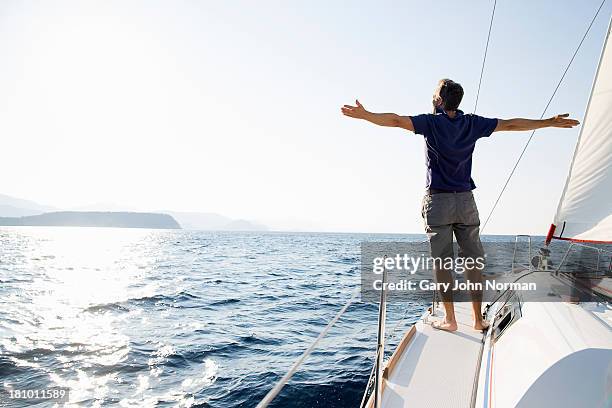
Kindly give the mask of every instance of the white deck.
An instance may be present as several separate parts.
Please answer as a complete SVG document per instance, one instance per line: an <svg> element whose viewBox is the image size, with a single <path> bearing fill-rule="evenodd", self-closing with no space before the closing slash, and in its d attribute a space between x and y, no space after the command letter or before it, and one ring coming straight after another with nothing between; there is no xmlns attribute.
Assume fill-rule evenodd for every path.
<svg viewBox="0 0 612 408"><path fill-rule="evenodd" d="M473 384L483 335L472 328L471 303L456 303L455 308L459 329L453 333L433 329L430 325L420 321L416 324L416 333L386 381L383 393L382 406L386 408L409 407L435 407L446 408L470 406ZM441 305L436 312L438 320L443 315Z"/></svg>

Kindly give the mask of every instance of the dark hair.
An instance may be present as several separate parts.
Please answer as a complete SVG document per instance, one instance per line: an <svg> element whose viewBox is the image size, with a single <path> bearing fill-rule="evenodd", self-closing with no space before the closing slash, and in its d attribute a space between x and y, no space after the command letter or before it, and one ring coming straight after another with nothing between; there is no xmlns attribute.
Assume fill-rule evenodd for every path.
<svg viewBox="0 0 612 408"><path fill-rule="evenodd" d="M439 98L442 102L442 106L445 111L453 111L457 110L462 100L464 93L463 89L461 85L449 79L443 79L439 81L438 87L434 96L434 101Z"/></svg>

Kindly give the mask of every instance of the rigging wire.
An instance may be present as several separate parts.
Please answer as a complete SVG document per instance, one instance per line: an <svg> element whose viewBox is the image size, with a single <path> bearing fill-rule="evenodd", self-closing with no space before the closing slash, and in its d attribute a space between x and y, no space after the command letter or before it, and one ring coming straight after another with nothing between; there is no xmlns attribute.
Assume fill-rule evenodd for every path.
<svg viewBox="0 0 612 408"><path fill-rule="evenodd" d="M389 345L387 344L392 340L397 337L396 331L411 315L409 314L409 310L407 306L406 308L403 317L398 321L392 329L387 335L386 341L385 345Z"/></svg>
<svg viewBox="0 0 612 408"><path fill-rule="evenodd" d="M351 297L321 332L318 336L312 343L294 363L288 371L265 396L259 403L256 408L266 408L270 403L278 394L295 373L307 357L312 353L319 343L328 332L337 322L347 309L353 303L360 292L360 288L356 289Z"/></svg>
<svg viewBox="0 0 612 408"><path fill-rule="evenodd" d="M545 114L556 94L568 71L588 34L592 27L600 11L607 0L602 0L602 1L597 10L572 56L548 101L539 119L543 118ZM530 135L511 171L504 184L485 221L481 230L481 234L483 233L490 219L500 200L516 170L526 151L534 135L536 130L533 130Z"/></svg>
<svg viewBox="0 0 612 408"><path fill-rule="evenodd" d="M483 60L480 75L477 91L474 109L472 113L476 113L483 76L487 55L493 23L496 8L496 4L497 0L494 0L494 3L490 20L490 23L487 37Z"/></svg>

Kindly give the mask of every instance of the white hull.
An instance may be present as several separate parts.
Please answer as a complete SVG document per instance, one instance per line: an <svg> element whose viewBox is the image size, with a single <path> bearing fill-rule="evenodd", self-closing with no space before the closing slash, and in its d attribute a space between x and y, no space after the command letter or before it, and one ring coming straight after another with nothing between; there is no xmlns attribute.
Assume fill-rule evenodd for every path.
<svg viewBox="0 0 612 408"><path fill-rule="evenodd" d="M612 383L612 311L609 305L592 303L578 304L559 302L533 302L522 304L522 316L495 342L487 341L482 360L479 392L476 407L609 407Z"/></svg>

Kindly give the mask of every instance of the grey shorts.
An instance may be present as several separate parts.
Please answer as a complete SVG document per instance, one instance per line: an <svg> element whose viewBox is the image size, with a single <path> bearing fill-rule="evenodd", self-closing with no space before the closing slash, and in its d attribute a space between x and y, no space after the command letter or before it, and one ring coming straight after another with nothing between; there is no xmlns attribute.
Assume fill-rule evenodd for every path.
<svg viewBox="0 0 612 408"><path fill-rule="evenodd" d="M431 256L435 258L454 257L453 242L453 233L458 244L460 257L470 257L475 258L484 256L484 251L480 240L479 231L480 222L478 211L473 194L470 192L426 194L423 199L422 210L426 233L430 243Z"/></svg>

